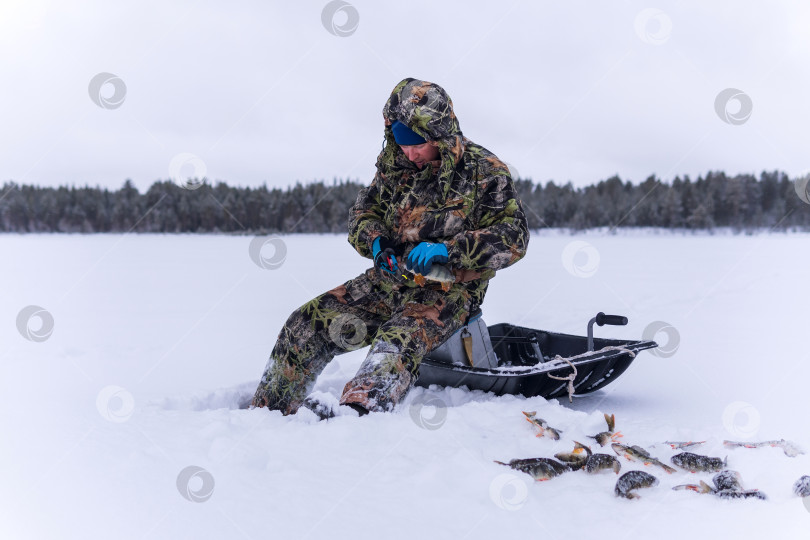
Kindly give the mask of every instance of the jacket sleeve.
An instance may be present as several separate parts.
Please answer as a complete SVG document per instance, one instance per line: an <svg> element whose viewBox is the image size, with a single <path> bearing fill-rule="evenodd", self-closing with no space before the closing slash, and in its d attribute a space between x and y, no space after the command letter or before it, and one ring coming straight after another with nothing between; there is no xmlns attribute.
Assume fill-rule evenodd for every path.
<svg viewBox="0 0 810 540"><path fill-rule="evenodd" d="M388 229L384 223L384 219L387 203L383 202L381 187L381 179L378 172L369 186L360 190L356 201L349 213L349 232L348 241L361 256L372 259L372 243L376 237L389 235Z"/></svg>
<svg viewBox="0 0 810 540"><path fill-rule="evenodd" d="M476 229L462 232L456 235L447 243L450 266L482 272L482 277L491 277L495 271L509 266L525 255L529 238L528 224L512 180L508 173L498 171L498 174L491 175L478 182L474 211Z"/></svg>

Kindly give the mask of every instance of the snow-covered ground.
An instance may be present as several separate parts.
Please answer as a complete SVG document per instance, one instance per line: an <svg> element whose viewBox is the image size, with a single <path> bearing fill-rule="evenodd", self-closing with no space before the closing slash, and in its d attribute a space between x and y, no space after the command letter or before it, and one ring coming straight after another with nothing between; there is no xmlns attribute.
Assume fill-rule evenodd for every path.
<svg viewBox="0 0 810 540"><path fill-rule="evenodd" d="M790 459L777 448L726 450L723 439L757 441L786 438L810 452L808 322L810 235L687 235L649 232L532 235L528 257L492 280L484 307L485 320L579 334L597 311L629 316L628 326L597 328L597 336L640 339L650 324L668 327L656 335L664 354L642 353L626 373L602 391L567 402L496 396L459 389L415 389L395 412L317 422L308 410L287 418L274 411L238 409L239 402L252 394L280 327L293 308L364 270L369 262L356 255L343 236L283 236L286 260L269 247L260 253L277 269L262 269L250 256L251 237L131 235L0 235L3 287L0 320L0 464L0 537L102 539L265 538L807 538L810 533L810 505L792 493L793 482L810 471L810 453ZM659 478L659 486L640 491L639 501L614 496L615 474L570 473L543 483L492 462L553 455L606 428L602 413L614 413L625 443L642 445L667 463L675 451L659 444L666 440L708 441L695 452L728 458L729 467L742 473L744 487L762 489L769 500L728 501L670 487L710 479L712 474L667 473L622 460L622 472L642 467ZM321 376L315 390L334 400L362 361L365 349L337 357ZM520 412L531 409L564 433L560 442L537 437ZM39 306L47 312L28 318L27 306ZM418 407L428 397L439 406Z"/></svg>

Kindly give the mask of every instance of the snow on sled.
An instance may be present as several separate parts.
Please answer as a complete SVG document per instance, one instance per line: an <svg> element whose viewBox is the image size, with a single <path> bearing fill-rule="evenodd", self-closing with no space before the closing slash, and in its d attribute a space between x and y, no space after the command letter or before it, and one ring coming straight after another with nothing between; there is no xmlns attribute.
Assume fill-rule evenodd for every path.
<svg viewBox="0 0 810 540"><path fill-rule="evenodd" d="M593 338L593 325L627 325L627 317L599 313L588 324L588 336L577 336L527 328L504 323L487 326L478 310L464 327L451 336L446 342L429 353L420 364L417 385L427 387L432 384L492 392L497 395L514 394L552 398L590 393L612 382L626 370L640 351L657 347L655 341L637 341Z"/></svg>

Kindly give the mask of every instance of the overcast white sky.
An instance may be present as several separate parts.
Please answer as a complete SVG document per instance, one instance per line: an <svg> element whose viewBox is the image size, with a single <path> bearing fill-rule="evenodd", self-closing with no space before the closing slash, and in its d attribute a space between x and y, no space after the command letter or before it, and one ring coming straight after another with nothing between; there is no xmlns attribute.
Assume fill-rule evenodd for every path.
<svg viewBox="0 0 810 540"><path fill-rule="evenodd" d="M396 82L409 76L437 82L450 93L464 134L497 154L524 177L585 185L616 174L637 183L652 173L665 179L720 170L732 173L780 169L794 177L810 169L808 130L810 107L810 3L779 1L648 2L644 1L409 1L353 0L332 19L339 28L358 24L343 37L331 34L321 21L326 1L0 1L0 180L42 185L88 184L117 188L130 177L141 190L168 176L175 156L192 153L200 159L178 166L184 176L204 164L207 178L235 185L282 185L336 177L370 181L382 142L382 106ZM127 86L121 106L108 110L93 103L88 90L91 79L103 72L114 74ZM737 88L751 99L751 117L736 125L722 121L715 109L716 96L727 88ZM733 99L724 110L737 115L742 103ZM104 85L101 96L115 98L113 85Z"/></svg>

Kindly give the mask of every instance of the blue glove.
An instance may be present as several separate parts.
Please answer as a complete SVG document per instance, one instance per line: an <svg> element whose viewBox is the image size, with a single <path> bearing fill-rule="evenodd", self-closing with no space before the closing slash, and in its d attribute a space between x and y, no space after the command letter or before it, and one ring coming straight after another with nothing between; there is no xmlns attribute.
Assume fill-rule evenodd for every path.
<svg viewBox="0 0 810 540"><path fill-rule="evenodd" d="M448 262L448 252L446 246L442 243L421 242L409 253L407 261L408 269L417 274L427 275L430 271L433 264L443 264Z"/></svg>
<svg viewBox="0 0 810 540"><path fill-rule="evenodd" d="M373 241L372 248L373 259L375 267L388 273L394 275L400 273L393 246L389 239L379 236Z"/></svg>

